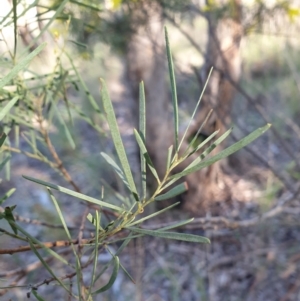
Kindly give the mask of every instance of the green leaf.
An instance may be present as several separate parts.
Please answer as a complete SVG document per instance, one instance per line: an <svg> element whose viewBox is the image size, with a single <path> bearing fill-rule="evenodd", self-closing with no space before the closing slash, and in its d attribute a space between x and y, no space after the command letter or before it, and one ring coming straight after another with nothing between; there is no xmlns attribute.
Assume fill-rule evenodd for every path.
<svg viewBox="0 0 300 301"><path fill-rule="evenodd" d="M17 20L18 19L17 12L17 0L13 0L13 14L14 30L14 53L13 57L14 59L16 58L17 44L18 35Z"/></svg>
<svg viewBox="0 0 300 301"><path fill-rule="evenodd" d="M4 201L12 195L16 190L17 189L13 188L9 190L0 200L0 207L4 202Z"/></svg>
<svg viewBox="0 0 300 301"><path fill-rule="evenodd" d="M55 111L56 111L56 115L58 118L58 119L62 125L65 133L65 135L72 149L74 150L76 147L75 143L69 129L68 128L66 123L64 119L61 115L60 111L59 111L57 106L54 102L53 100L51 101Z"/></svg>
<svg viewBox="0 0 300 301"><path fill-rule="evenodd" d="M4 217L9 224L15 234L18 234L17 227L15 225L15 219L13 215L13 213L12 213L16 206L16 205L9 207L5 207L5 211L4 212L5 216Z"/></svg>
<svg viewBox="0 0 300 301"><path fill-rule="evenodd" d="M35 254L46 269L59 284L70 294L73 295L70 291L61 280L57 277L56 276L53 271L48 264L39 253L35 247L31 240L28 240L29 243L32 250Z"/></svg>
<svg viewBox="0 0 300 301"><path fill-rule="evenodd" d="M35 128L36 127L25 120L21 117L16 115L14 115L10 113L9 115L8 113L8 116L9 118L14 120L20 124L22 124L29 128L34 130Z"/></svg>
<svg viewBox="0 0 300 301"><path fill-rule="evenodd" d="M102 192L105 186L108 192L109 190L109 194L116 198L116 200L120 201L122 204L123 208L129 208L133 205L130 198L127 196L120 193L119 193L110 186L105 180L106 179L101 178L100 181L104 186L102 186ZM100 198L103 199L103 197ZM136 203L135 201L134 204Z"/></svg>
<svg viewBox="0 0 300 301"><path fill-rule="evenodd" d="M160 196L155 197L154 201L160 201L172 198L178 195L183 193L188 190L188 187L187 182L184 182L174 187L167 192L167 193L159 195Z"/></svg>
<svg viewBox="0 0 300 301"><path fill-rule="evenodd" d="M218 130L213 133L202 142L193 150L185 157L188 157L195 153L199 150L211 140L219 133L219 130Z"/></svg>
<svg viewBox="0 0 300 301"><path fill-rule="evenodd" d="M244 138L237 142L231 146L220 152L216 155L199 163L194 166L190 168L187 168L183 171L170 177L170 179L178 179L182 177L204 168L211 165L216 162L234 153L247 145L252 142L260 136L265 132L271 127L271 124L268 124L263 127L259 128Z"/></svg>
<svg viewBox="0 0 300 301"><path fill-rule="evenodd" d="M150 170L156 179L158 183L159 184L160 184L160 180L155 168L149 155L146 148L143 140L139 134L136 130L137 129L134 129L134 133L135 137L140 149L140 151L143 155L147 164L148 165Z"/></svg>
<svg viewBox="0 0 300 301"><path fill-rule="evenodd" d="M96 221L94 217L90 212L87 216L88 221L96 227Z"/></svg>
<svg viewBox="0 0 300 301"><path fill-rule="evenodd" d="M173 145L171 145L168 149L167 160L166 169L168 170L170 167L172 159Z"/></svg>
<svg viewBox="0 0 300 301"><path fill-rule="evenodd" d="M27 237L27 241L32 242L39 246L43 249L50 255L62 262L62 263L71 267L73 267L69 262L60 255L54 251L47 247L43 245L43 243L29 234L28 232L24 230L24 228L19 226L18 224L14 223L14 225L18 230L20 232L26 237Z"/></svg>
<svg viewBox="0 0 300 301"><path fill-rule="evenodd" d="M133 282L132 283L136 284L135 280L133 278L127 270L121 263L120 261L120 266L121 268L129 279Z"/></svg>
<svg viewBox="0 0 300 301"><path fill-rule="evenodd" d="M82 278L82 271L80 259L77 253L74 245L72 242L72 238L62 213L60 209L59 205L52 192L48 187L47 189L51 199L52 200L57 212L63 226L65 232L68 238L69 242L71 242L71 246L73 253L75 257L76 263L75 268L76 266L76 278L78 290L78 294L81 295L81 285L80 281Z"/></svg>
<svg viewBox="0 0 300 301"><path fill-rule="evenodd" d="M0 164L0 170L2 170L6 163L10 160L11 156L7 156Z"/></svg>
<svg viewBox="0 0 300 301"><path fill-rule="evenodd" d="M142 237L145 235L140 234L136 234L134 235L130 235L124 238L120 237L121 238L117 238L113 240L111 240L110 239L109 244L113 244L117 243L118 245L118 243L127 239L133 239Z"/></svg>
<svg viewBox="0 0 300 301"><path fill-rule="evenodd" d="M19 99L19 96L16 96L6 104L5 107L1 109L0 114L0 121L2 121L2 120L7 114ZM0 81L0 86L1 84L1 79Z"/></svg>
<svg viewBox="0 0 300 301"><path fill-rule="evenodd" d="M5 140L7 136L3 131L0 135L1 135L0 138L0 148L2 146L5 141Z"/></svg>
<svg viewBox="0 0 300 301"><path fill-rule="evenodd" d="M119 212L124 212L124 209L114 205L88 196L71 190L48 182L33 178L28 176L22 175L24 178L30 181L35 182L44 186L60 191L67 194L86 201L92 203L108 208L115 210Z"/></svg>
<svg viewBox="0 0 300 301"><path fill-rule="evenodd" d="M105 285L101 288L93 292L92 295L98 294L103 292L111 288L115 281L117 277L120 265L119 258L118 256L114 256L113 258L114 260L114 266L112 274L107 284Z"/></svg>
<svg viewBox="0 0 300 301"><path fill-rule="evenodd" d="M96 209L95 215L95 219L94 217L95 223L95 243L94 252L93 257L94 255L93 262L93 267L92 274L89 291L87 301L89 298L90 295L91 297L91 291L95 283L97 266L98 260L99 241L100 220L99 215L99 213Z"/></svg>
<svg viewBox="0 0 300 301"><path fill-rule="evenodd" d="M213 70L213 68L211 68L206 81L202 91L198 100L197 105L196 105L192 115L190 119L189 123L185 131L180 143L179 147L179 149L182 144L189 129L192 122L197 111L203 96L207 86L209 80L212 72ZM200 126L202 127L204 123Z"/></svg>
<svg viewBox="0 0 300 301"><path fill-rule="evenodd" d="M132 277L126 269L121 263L122 262L119 262L120 266L120 267L131 281L135 284L136 283ZM129 236L125 238L122 239L125 239L125 242L131 239L131 238L135 238L143 236L141 235L137 235L134 237L130 236L130 239L129 238ZM113 255L109 249L108 249L111 255ZM119 255L119 252L116 252L116 254L118 253ZM107 267L103 270L105 271ZM111 259L114 259L114 255L113 258ZM110 263L109 261L108 265ZM119 239L118 241L120 241Z"/></svg>
<svg viewBox="0 0 300 301"><path fill-rule="evenodd" d="M52 192L48 187L47 189L49 194L52 201L54 205L61 222L68 239L69 239L70 243L72 241L72 237L71 236L68 228L62 213L58 203ZM74 245L72 243L71 245L75 254L73 255L77 256L77 255L74 249Z"/></svg>
<svg viewBox="0 0 300 301"><path fill-rule="evenodd" d="M198 157L185 169L188 169L194 166L200 162L210 153L224 140L227 138L232 131L232 128L231 128L222 135L213 143ZM209 136L208 138L210 138Z"/></svg>
<svg viewBox="0 0 300 301"><path fill-rule="evenodd" d="M67 41L72 43L76 45L77 46L79 46L87 49L88 48L87 44L81 43L77 41L68 39Z"/></svg>
<svg viewBox="0 0 300 301"><path fill-rule="evenodd" d="M105 10L102 8L97 7L97 2L95 2L95 4L87 2L88 1L80 1L74 0L70 0L70 2L75 4L80 7L87 8L92 11L97 12L102 12ZM122 0L118 0L120 1ZM106 9L105 11L107 11Z"/></svg>
<svg viewBox="0 0 300 301"><path fill-rule="evenodd" d="M145 94L144 85L143 81L142 81L139 86L139 133L144 142L146 141L146 113ZM146 198L147 193L146 166L146 161L142 150L140 147L141 172L142 178L142 199L145 200Z"/></svg>
<svg viewBox="0 0 300 301"><path fill-rule="evenodd" d="M205 119L202 123L196 134L194 136L192 140L189 144L187 148L184 153L184 157L189 151L192 146L196 145L196 140L198 139L200 132L201 134L202 129L207 122L210 117L213 110L210 110ZM194 147L194 150L188 155L189 157L192 153L196 152L196 148L199 147L200 143L201 144L200 142L198 146Z"/></svg>
<svg viewBox="0 0 300 301"><path fill-rule="evenodd" d="M1 89L7 84L15 77L16 77L18 73L22 70L26 68L26 67L34 57L38 55L43 49L46 45L46 43L43 43L39 46L32 52L28 55L19 63L6 75L0 80L0 89ZM1 121L1 117L0 119Z"/></svg>
<svg viewBox="0 0 300 301"><path fill-rule="evenodd" d="M181 203L179 202L177 202L159 211L155 212L152 214L148 215L145 217L131 223L125 226L127 227L124 228L127 228L137 224L139 224L145 221L146 220L150 219L176 206Z"/></svg>
<svg viewBox="0 0 300 301"><path fill-rule="evenodd" d="M126 237L121 245L118 249L114 256L116 256L120 255L121 253L127 245L128 245L132 238L131 231L127 237ZM103 266L99 273L96 277L95 281L97 281L106 270L108 267L110 263L114 258L114 257L110 260L110 261Z"/></svg>
<svg viewBox="0 0 300 301"><path fill-rule="evenodd" d="M57 107L61 93L65 93L62 90L64 89L65 81L68 75L67 71L64 72L63 73L61 69L56 79L51 81L52 89L48 89L46 90L46 94L44 95L45 99L45 101L49 106L47 112L48 110L48 114L47 121L51 124L54 116L54 111L58 112L57 111ZM48 101L49 98L50 104Z"/></svg>
<svg viewBox="0 0 300 301"><path fill-rule="evenodd" d="M74 60L71 58L67 52L65 52L65 55L68 57L73 69L75 72L76 76L77 76L82 87L83 88L86 95L92 107L95 111L96 112L102 117L101 111L95 99L89 91L88 88L83 79L81 76L80 71L79 73L77 68L76 68L74 64Z"/></svg>
<svg viewBox="0 0 300 301"><path fill-rule="evenodd" d="M10 180L11 168L11 163L10 165L11 161L9 159L5 165L6 180L8 181Z"/></svg>
<svg viewBox="0 0 300 301"><path fill-rule="evenodd" d="M101 152L102 157L107 161L107 163L111 165L122 181L126 186L129 190L130 192L131 190L131 188L125 177L124 173L123 172L119 166L117 164L110 156L103 152Z"/></svg>
<svg viewBox="0 0 300 301"><path fill-rule="evenodd" d="M37 149L36 138L35 131L32 129L30 129L31 144L30 144L32 148L34 154L37 154Z"/></svg>
<svg viewBox="0 0 300 301"><path fill-rule="evenodd" d="M128 229L134 232L140 233L145 235L149 235L162 238L169 239L179 240L184 241L200 243L210 243L210 239L201 236L189 234L172 232L168 232L157 230L149 230L138 228L132 227L128 227Z"/></svg>
<svg viewBox="0 0 300 301"><path fill-rule="evenodd" d="M63 127L65 134L66 137L72 149L75 149L76 147L75 143L64 119L61 114L60 110L58 108L58 103L55 101L59 95L59 91L60 93L64 88L65 82L68 76L68 72L63 72L59 74L59 79L56 85L55 84L55 89L54 93L49 93L50 95L49 96L51 104L51 108L53 108L52 112L56 111L55 112L57 117L59 121ZM71 115L70 115L67 101L65 101L66 103L67 110L69 114L70 119L71 119ZM51 121L53 116L50 112L49 116L49 120Z"/></svg>
<svg viewBox="0 0 300 301"><path fill-rule="evenodd" d="M193 218L188 219L183 221L177 222L172 223L172 224L165 227L161 228L155 231L164 231L169 230L183 226L190 223L195 219ZM138 234L134 235L130 236L130 237L135 238L142 236L142 234ZM113 241L113 242L117 242L121 240L115 240L117 241ZM127 226L130 227L131 227L131 225Z"/></svg>
<svg viewBox="0 0 300 301"><path fill-rule="evenodd" d="M114 220L110 221L104 228L104 231L107 232L114 227L115 221L116 220Z"/></svg>
<svg viewBox="0 0 300 301"><path fill-rule="evenodd" d="M46 301L43 297L39 295L35 289L32 289L31 292L35 297L38 301Z"/></svg>
<svg viewBox="0 0 300 301"><path fill-rule="evenodd" d="M81 118L90 125L94 128L99 132L103 134L104 134L103 128L102 130L90 117L89 117L80 109L78 107L71 103L68 104L71 105L73 110L78 113L79 117Z"/></svg>
<svg viewBox="0 0 300 301"><path fill-rule="evenodd" d="M183 226L184 225L188 224L194 220L194 218L189 218L191 219L183 220L185 221L176 222L170 225L159 229L159 231L164 231L172 229Z"/></svg>
<svg viewBox="0 0 300 301"><path fill-rule="evenodd" d="M116 150L126 178L130 187L130 189L136 201L139 201L139 197L137 191L132 174L125 150L121 137L118 127L117 122L115 115L113 106L109 96L107 88L104 80L100 79L102 87L101 92L102 99L105 113L107 121L108 122L112 137Z"/></svg>
<svg viewBox="0 0 300 301"><path fill-rule="evenodd" d="M14 126L15 134L15 147L18 148L19 148L19 141L20 129L19 124L15 124Z"/></svg>
<svg viewBox="0 0 300 301"><path fill-rule="evenodd" d="M175 148L176 154L178 151L178 131L179 127L178 118L178 105L177 96L176 85L174 69L172 56L170 47L167 28L165 26L165 38L167 54L169 71L169 75L171 84L172 96L173 110L174 116L174 120L175 140Z"/></svg>
<svg viewBox="0 0 300 301"><path fill-rule="evenodd" d="M100 226L101 222L101 211L99 216L99 212L98 215L98 221L90 212L87 216L88 221L93 224L96 229L98 227L100 231L104 231L104 229Z"/></svg>

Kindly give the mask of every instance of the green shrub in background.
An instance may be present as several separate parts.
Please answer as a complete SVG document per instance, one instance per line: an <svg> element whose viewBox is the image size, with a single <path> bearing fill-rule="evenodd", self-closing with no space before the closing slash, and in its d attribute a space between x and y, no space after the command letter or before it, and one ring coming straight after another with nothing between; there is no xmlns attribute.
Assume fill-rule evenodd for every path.
<svg viewBox="0 0 300 301"><path fill-rule="evenodd" d="M198 145L197 134L182 155L178 155L188 129L180 140L178 132L178 109L174 71L171 52L166 31L166 45L171 86L174 117L174 145L168 149L165 175L160 179L145 146L146 137L145 120L146 103L143 83L140 84L139 109L140 122L139 127L134 133L140 151L141 181L141 189L135 183L118 127L113 106L105 82L101 79L100 84L102 103L106 120L108 124L118 160L104 152L100 153L116 173L127 189L130 197L124 196L117 205L103 194L100 199L90 197L80 192L56 151L48 131L54 119L61 123L65 135L72 148L76 147L70 129L72 114L76 114L102 135L104 130L76 105L70 102L66 94L66 85L73 83L80 86L86 93L95 112L103 118L103 114L94 98L90 94L73 61L66 51L61 52L71 61L71 69L65 69L59 60L54 73L43 76L33 74L30 85L28 79L24 79L21 72L28 71L27 66L33 58L39 54L46 45L41 45L13 67L11 71L0 80L1 109L0 118L4 125L0 140L1 149L5 156L0 167L9 166L10 152L21 152L30 157L41 161L58 171L74 189L69 189L58 185L24 175L24 178L45 186L56 209L57 216L60 220L67 240L54 243L45 243L35 238L16 222L15 208L17 204L12 206L1 207L0 218L9 224L11 231L0 228L1 234L15 240L23 241L27 245L14 249L0 249L0 254L10 254L30 250L38 259L51 277L35 285L31 285L27 293L28 297L33 296L38 300L47 300L38 292L41 286L54 282L66 291L69 296L81 300L93 300L93 297L111 288L118 274L120 268L132 279L120 261L119 255L132 239L146 235L198 243L210 243L207 238L195 235L170 231L177 227L189 223L192 219L175 222L170 226L154 230L144 229L142 223L174 207L177 203L155 213L141 216L146 206L152 203L169 199L187 190L186 183L175 184L181 178L210 165L230 155L250 143L264 133L271 125L267 125L258 129L243 139L217 154L209 157L210 152L229 135L232 128L212 143L212 139L217 135L217 131ZM72 236L66 221L66 215L72 214L71 210L64 214L61 205L53 194L54 189L86 203L78 235ZM174 168L203 147L206 148L191 164L179 173L174 173ZM147 195L147 167L157 180L157 188L151 196ZM73 260L68 261L57 251L52 250L54 246L70 246L70 250L73 254ZM98 288L97 283L109 266L112 266L112 273L106 285ZM103 251L111 253L111 261L103 266L98 266L98 256ZM57 275L50 260L54 259L62 264L66 271L65 275ZM31 151L23 151L19 145L20 126L24 137ZM83 237L86 219L94 229L93 237ZM64 103L69 116L67 122L58 108L58 103ZM83 269L91 267L89 283L83 282ZM15 148L6 137L12 129L15 134ZM1 198L0 205L5 206L5 200L14 192L13 188ZM64 280L73 278L77 285L72 290ZM109 212L113 219L104 222L103 212ZM12 289L18 285L13 283L0 288L4 290ZM116 242L120 243L117 250L113 251L110 245ZM0 276L10 283L10 273ZM87 262L82 261L83 254L90 254ZM200 102L201 96L190 120L192 121ZM48 148L48 155L44 154L40 147ZM12 91L4 88L9 85L16 88ZM13 58L16 62L16 41ZM14 19L16 28L16 16Z"/></svg>

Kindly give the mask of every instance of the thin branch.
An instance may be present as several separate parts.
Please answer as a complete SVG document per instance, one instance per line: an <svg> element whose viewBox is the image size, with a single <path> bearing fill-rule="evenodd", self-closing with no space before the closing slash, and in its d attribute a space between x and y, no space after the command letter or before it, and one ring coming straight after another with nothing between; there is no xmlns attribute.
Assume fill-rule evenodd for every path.
<svg viewBox="0 0 300 301"><path fill-rule="evenodd" d="M42 135L49 150L51 154L57 165L58 166L56 166L63 175L66 180L67 181L71 184L76 192L80 192L80 188L77 185L72 179L70 175L65 168L54 147L49 136L48 130L43 126L43 120L41 112L39 112L38 117L38 119L37 117L39 123Z"/></svg>
<svg viewBox="0 0 300 301"><path fill-rule="evenodd" d="M0 228L0 232L6 235L19 240L27 242L27 239L16 234L12 233L9 232L2 228Z"/></svg>
<svg viewBox="0 0 300 301"><path fill-rule="evenodd" d="M2 278L7 277L5 278L10 277L20 274L25 275L37 269L41 266L43 265L41 261L38 260L24 267L21 267L14 270L3 272L0 273L0 277ZM58 253L61 255L67 254L71 252L71 251L69 248L64 250L60 250L56 253ZM53 256L49 256L43 259L43 260L48 263L52 261L54 258Z"/></svg>
<svg viewBox="0 0 300 301"><path fill-rule="evenodd" d="M24 277L24 274L21 274L17 276L16 278L9 286L13 287L12 288L17 285L20 280ZM8 292L9 288L5 288L7 289L2 289L0 292L0 297L5 295Z"/></svg>
<svg viewBox="0 0 300 301"><path fill-rule="evenodd" d="M56 281L56 278L52 277L47 279L46 279L34 285L32 285L33 288L37 288L45 284L47 284L47 285L52 282ZM77 275L77 274L76 270L75 272L67 274L65 276L58 278L61 280L71 279ZM83 269L89 266L93 261L93 259L90 259L85 265L81 266L81 269Z"/></svg>
<svg viewBox="0 0 300 301"><path fill-rule="evenodd" d="M210 272L222 266L230 264L233 264L244 258L255 256L264 256L268 254L270 252L271 248L267 248L269 249L264 249L254 250L251 252L236 254L233 256L225 256L215 260L208 266L208 269Z"/></svg>
<svg viewBox="0 0 300 301"><path fill-rule="evenodd" d="M86 218L89 212L89 208L88 205L85 209L84 213L83 213L80 226L77 241L78 239L78 248L79 258L81 254L81 253L83 237L83 234L85 226Z"/></svg>
<svg viewBox="0 0 300 301"><path fill-rule="evenodd" d="M14 217L16 221L18 221L22 223L32 224L35 225L44 226L49 228L60 229L64 229L64 227L60 224L53 224L41 221L34 219L32 219L25 217L18 215L20 214L14 213ZM80 227L68 226L68 229L71 230L78 230L79 228ZM4 212L4 208L0 206L0 212ZM92 228L85 229L89 231L94 231L94 229Z"/></svg>
<svg viewBox="0 0 300 301"><path fill-rule="evenodd" d="M11 147L4 145L1 147L3 151L18 153L21 153L27 156L27 157L35 159L43 162L48 164L49 166L53 168L57 168L56 164L50 161L45 157L42 157L36 154L31 153L29 152L23 151L19 149Z"/></svg>
<svg viewBox="0 0 300 301"><path fill-rule="evenodd" d="M36 249L46 248L63 247L69 246L73 244L74 245L78 245L79 243L78 239L74 240L70 240L72 241L66 240L57 241L51 242L46 242L41 244L43 245L38 245L36 244L34 245ZM0 254L12 254L24 252L32 250L30 246L28 245L24 246L21 246L16 248L6 249L0 249ZM81 243L84 244L89 244L94 242L94 239L82 239Z"/></svg>
<svg viewBox="0 0 300 301"><path fill-rule="evenodd" d="M34 225L44 226L49 228L60 229L64 229L64 227L60 224L53 224L49 223L34 219L29 219L31 218L24 217L16 213L12 214L14 215L15 220L21 223L33 224ZM67 226L69 230L79 230L80 228L81 227L75 226ZM95 230L95 228L91 228L87 227L88 228L84 228L84 230L89 231L91 231L90 232ZM4 209L1 205L0 208L0 212L4 212ZM102 208L95 206L95 210L99 210ZM116 215L114 214L112 215L117 217L120 215ZM81 203L85 205L87 204ZM111 214L113 213L109 212L107 213L111 213Z"/></svg>
<svg viewBox="0 0 300 301"><path fill-rule="evenodd" d="M236 221L222 216L214 217L196 218L188 224L176 229L192 230L201 229L209 230L207 229L214 229L212 230L228 228L232 230L240 228L246 228L256 226L259 224L279 215L282 213L298 215L300 214L300 208L294 208L285 206L291 202L291 201L296 199L300 192L300 186L299 184L296 193L287 192L278 203L274 208L263 214L250 219L240 221ZM142 228L149 229L159 229L165 227L170 226L174 223L172 222L168 223L163 223L150 225L146 225Z"/></svg>

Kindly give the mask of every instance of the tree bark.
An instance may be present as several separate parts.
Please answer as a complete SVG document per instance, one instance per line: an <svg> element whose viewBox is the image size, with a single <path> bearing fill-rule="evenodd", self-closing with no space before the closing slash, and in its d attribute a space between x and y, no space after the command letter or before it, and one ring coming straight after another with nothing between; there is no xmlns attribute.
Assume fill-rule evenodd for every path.
<svg viewBox="0 0 300 301"><path fill-rule="evenodd" d="M126 67L126 76L129 81L132 95L135 101L134 115L138 120L138 100L139 82L144 81L146 100L146 146L157 170L159 176L162 177L165 173L167 150L169 146L173 143L170 133L170 118L168 110L166 72L165 48L163 32L162 11L161 7L154 1L140 1L132 4L131 21L136 30L128 42L126 53L127 66Z"/></svg>
<svg viewBox="0 0 300 301"><path fill-rule="evenodd" d="M205 137L211 135L214 131L219 130L219 136L225 132L231 121L230 115L235 89L230 81L238 82L241 74L241 67L240 44L243 33L241 21L241 7L240 0L231 1L232 9L227 16L220 18L215 16L212 11L208 16L208 41L206 53L205 64L202 71L203 78L203 82L205 82L212 66L214 68L203 97L201 106L194 125L189 132L189 137L193 137L212 108L213 112L207 123L203 128L202 133ZM188 192L184 196L184 208L200 215L204 214L208 210L213 211L218 211L218 205L230 198L230 189L224 180L224 175L223 168L226 164L226 160L222 160L207 168L186 177L189 188ZM220 145L214 149L212 155L218 153L223 147ZM195 158L191 158L186 165Z"/></svg>
<svg viewBox="0 0 300 301"><path fill-rule="evenodd" d="M167 86L165 81L166 73L166 67L165 48L163 34L162 9L155 1L140 1L134 4L134 9L131 16L131 22L138 24L136 31L128 43L126 55L127 61L126 74L131 84L131 89L134 99L138 101L138 84L142 79L145 83L146 95L147 132L146 146L160 177L164 176L165 170L167 148L174 143L171 119L168 111ZM208 18L208 34L209 38L207 46L206 62L203 68L203 76L205 81L211 67L215 67L204 95L201 108L196 118L195 124L188 133L188 138L182 150L188 145L188 140L195 134L210 110L215 110L201 134L208 136L218 129L220 130L220 135L224 133L227 126L230 122L230 114L234 92L234 88L228 79L235 81L239 80L241 70L240 43L242 36L242 29L240 15L240 5L239 0L234 1L234 11L221 18L217 17L211 12ZM202 215L208 210L213 210L214 204L224 201L230 197L230 192L223 179L222 165L217 163L212 166L190 175L185 178L189 187L188 192L180 197L185 210L192 211L194 215ZM185 168L196 157L196 153L176 171L178 172ZM215 149L213 153L220 151L220 146ZM137 109L133 115L138 116Z"/></svg>

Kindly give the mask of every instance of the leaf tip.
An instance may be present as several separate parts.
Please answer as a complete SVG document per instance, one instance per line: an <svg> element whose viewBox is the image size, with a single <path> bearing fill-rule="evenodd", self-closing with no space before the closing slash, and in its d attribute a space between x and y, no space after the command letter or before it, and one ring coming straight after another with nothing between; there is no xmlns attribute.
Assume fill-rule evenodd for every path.
<svg viewBox="0 0 300 301"><path fill-rule="evenodd" d="M205 237L204 236L205 239L200 243L210 244L211 244L211 243L210 239L209 239Z"/></svg>
<svg viewBox="0 0 300 301"><path fill-rule="evenodd" d="M105 85L105 80L104 79L100 77L99 79L100 83L100 89L102 90Z"/></svg>

